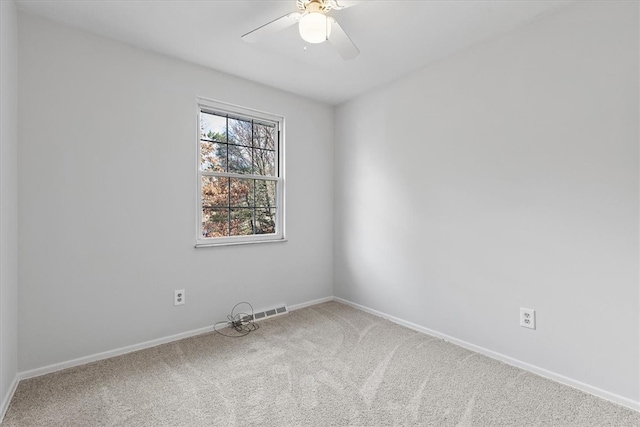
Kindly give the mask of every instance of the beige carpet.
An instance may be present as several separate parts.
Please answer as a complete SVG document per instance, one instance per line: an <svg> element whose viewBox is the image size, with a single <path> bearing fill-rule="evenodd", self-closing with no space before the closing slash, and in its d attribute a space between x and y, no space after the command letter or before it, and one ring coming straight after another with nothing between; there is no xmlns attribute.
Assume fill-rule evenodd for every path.
<svg viewBox="0 0 640 427"><path fill-rule="evenodd" d="M211 333L21 382L3 423L7 426L380 426L405 425L461 426L523 426L544 425L567 426L640 426L640 414L426 335L405 328L341 304L332 302L304 309L261 323L259 330L243 338L233 339Z"/></svg>

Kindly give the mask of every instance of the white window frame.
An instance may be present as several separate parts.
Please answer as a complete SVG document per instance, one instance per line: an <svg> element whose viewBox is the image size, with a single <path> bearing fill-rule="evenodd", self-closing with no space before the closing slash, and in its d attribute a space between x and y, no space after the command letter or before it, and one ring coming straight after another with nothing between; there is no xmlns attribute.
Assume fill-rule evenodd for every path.
<svg viewBox="0 0 640 427"><path fill-rule="evenodd" d="M198 97L196 115L197 130L196 141L197 146L196 167L197 184L196 229L196 248L204 247L275 242L285 242L285 205L284 154L284 117L219 101ZM206 238L202 237L202 176L216 176L247 179L271 180L276 182L276 228L274 234L264 234L240 236L231 236ZM268 122L276 125L277 139L275 146L276 176L272 177L259 175L240 174L205 171L201 171L200 111L221 115L237 116L242 118Z"/></svg>

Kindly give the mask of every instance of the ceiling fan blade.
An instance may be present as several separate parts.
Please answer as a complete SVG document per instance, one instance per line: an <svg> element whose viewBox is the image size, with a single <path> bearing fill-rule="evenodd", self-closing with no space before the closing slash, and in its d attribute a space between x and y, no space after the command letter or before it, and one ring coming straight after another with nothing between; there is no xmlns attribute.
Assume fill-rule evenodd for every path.
<svg viewBox="0 0 640 427"><path fill-rule="evenodd" d="M331 6L331 9L336 10L340 10L357 5L363 2L363 0L328 0L328 2Z"/></svg>
<svg viewBox="0 0 640 427"><path fill-rule="evenodd" d="M349 60L353 59L359 55L360 51L334 18L328 17L330 21L331 29L328 41L338 52L345 60Z"/></svg>
<svg viewBox="0 0 640 427"><path fill-rule="evenodd" d="M293 25L297 23L302 15L301 13L293 12L276 19L245 34L240 37L245 41L253 43L258 41L264 37L268 36Z"/></svg>

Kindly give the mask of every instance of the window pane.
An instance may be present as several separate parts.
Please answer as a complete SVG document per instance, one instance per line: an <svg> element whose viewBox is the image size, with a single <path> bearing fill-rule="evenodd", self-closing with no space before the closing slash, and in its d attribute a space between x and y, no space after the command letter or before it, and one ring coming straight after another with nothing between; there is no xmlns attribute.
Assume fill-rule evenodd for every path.
<svg viewBox="0 0 640 427"><path fill-rule="evenodd" d="M205 171L227 172L227 144L216 143L209 141L201 141L201 170Z"/></svg>
<svg viewBox="0 0 640 427"><path fill-rule="evenodd" d="M217 177L202 177L202 208L219 207L229 207L229 178Z"/></svg>
<svg viewBox="0 0 640 427"><path fill-rule="evenodd" d="M227 131L226 118L217 115L201 112L200 117L200 125L201 139L206 139L219 141L223 142L227 142Z"/></svg>
<svg viewBox="0 0 640 427"><path fill-rule="evenodd" d="M254 234L253 231L253 209L245 208L239 209L231 209L230 234L231 236L250 235Z"/></svg>
<svg viewBox="0 0 640 427"><path fill-rule="evenodd" d="M228 148L228 171L232 173L249 174L252 172L252 167L251 148L247 147L231 145Z"/></svg>
<svg viewBox="0 0 640 427"><path fill-rule="evenodd" d="M204 208L202 214L202 238L219 237L229 236L229 209L210 209Z"/></svg>
<svg viewBox="0 0 640 427"><path fill-rule="evenodd" d="M281 223L278 199L284 184L279 175L279 134L280 120L267 114L253 113L246 109L238 108L219 102L200 100L200 111L198 122L200 159L197 166L200 185L199 203L202 221L199 225L197 246L213 244L241 243L268 240L277 232L281 233L284 227Z"/></svg>
<svg viewBox="0 0 640 427"><path fill-rule="evenodd" d="M253 180L232 178L231 180L230 207L252 207L254 203Z"/></svg>
<svg viewBox="0 0 640 427"><path fill-rule="evenodd" d="M254 174L258 175L271 176L275 176L275 153L274 151L259 149L253 149L253 166Z"/></svg>
<svg viewBox="0 0 640 427"><path fill-rule="evenodd" d="M243 120L229 118L229 143L246 146L252 146L252 122Z"/></svg>
<svg viewBox="0 0 640 427"><path fill-rule="evenodd" d="M276 207L276 181L255 180L255 207Z"/></svg>
<svg viewBox="0 0 640 427"><path fill-rule="evenodd" d="M256 209L256 229L255 234L275 234L276 214L276 209Z"/></svg>
<svg viewBox="0 0 640 427"><path fill-rule="evenodd" d="M254 147L260 148L264 149L275 150L275 134L276 134L274 125L267 125L258 123L254 123Z"/></svg>

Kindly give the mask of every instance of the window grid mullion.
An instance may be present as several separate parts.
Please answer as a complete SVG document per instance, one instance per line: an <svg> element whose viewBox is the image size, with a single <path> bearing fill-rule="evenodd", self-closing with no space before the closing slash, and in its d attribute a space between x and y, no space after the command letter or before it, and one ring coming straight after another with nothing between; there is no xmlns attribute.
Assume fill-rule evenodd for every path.
<svg viewBox="0 0 640 427"><path fill-rule="evenodd" d="M278 177L274 176L268 176L245 174L241 174L221 172L211 171L200 171L202 176L223 177L227 177L239 179L243 179L252 180L250 179L269 181L274 181L276 182L282 180Z"/></svg>
<svg viewBox="0 0 640 427"><path fill-rule="evenodd" d="M256 195L257 189L256 185L256 181L254 178L253 183L253 196L252 223L253 233L255 236L257 228L256 205ZM251 148L252 158L252 172L255 174L256 171L254 170L255 164L255 137L254 128L255 130L255 123L252 119L252 124L251 133L252 137L251 142L252 150Z"/></svg>
<svg viewBox="0 0 640 427"><path fill-rule="evenodd" d="M256 209L258 188L256 180L254 178L253 183L253 210L252 208L253 216L253 234L256 234L258 227L258 213ZM254 169L256 165L255 154L256 141L255 128L255 121L251 120L251 169L254 173L256 172Z"/></svg>
<svg viewBox="0 0 640 427"><path fill-rule="evenodd" d="M228 236L231 236L231 178L227 176L228 186L228 192L227 196L228 202L227 211L228 215L227 216L227 220ZM226 115L226 131L227 153L227 158L226 167L227 173L229 170L229 117L230 116Z"/></svg>

